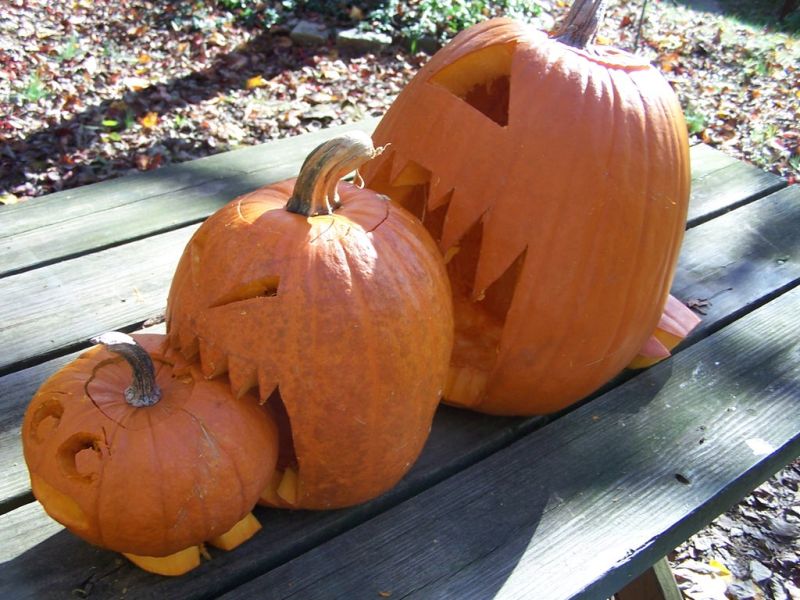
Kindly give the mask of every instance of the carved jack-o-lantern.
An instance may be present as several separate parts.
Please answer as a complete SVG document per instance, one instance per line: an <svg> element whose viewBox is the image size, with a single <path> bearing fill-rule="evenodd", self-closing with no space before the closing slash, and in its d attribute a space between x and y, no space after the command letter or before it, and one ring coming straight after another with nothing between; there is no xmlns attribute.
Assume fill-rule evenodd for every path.
<svg viewBox="0 0 800 600"><path fill-rule="evenodd" d="M384 193L419 216L438 242L447 262L455 303L456 339L445 400L493 414L533 414L555 411L589 394L629 364L655 331L667 299L685 226L690 178L686 129L678 102L666 81L645 61L616 49L587 46L594 8L591 2L579 2L583 9L573 13L562 34L554 38L509 19L494 19L470 28L435 55L400 94L372 136L377 144L389 144L386 152L363 170L366 185ZM696 321L688 309L670 302L680 319L661 319L677 342ZM652 338L645 352L655 359L669 354L660 337Z"/></svg>
<svg viewBox="0 0 800 600"><path fill-rule="evenodd" d="M229 203L208 219L193 236L178 265L168 299L167 322L169 339L189 360L197 356L209 378L226 372L236 395L258 386L262 399L276 415L282 439L276 477L261 497L265 504L296 508L334 508L365 501L390 488L411 466L425 442L445 381L453 336L452 305L443 262L432 239L414 217L384 197L339 179L375 155L369 136L352 134L327 141L311 153L297 178L262 188Z"/></svg>
<svg viewBox="0 0 800 600"><path fill-rule="evenodd" d="M174 353L162 351L164 336L143 334L134 339L124 334L110 333L99 337L99 343L51 376L36 393L27 409L22 429L22 444L34 494L51 516L88 542L123 553L143 569L166 575L179 575L199 565L203 542L229 550L254 534L261 527L250 512L271 477L278 455L278 433L273 421L252 395L236 399L223 381L206 381L197 369L190 368L178 373L174 368Z"/></svg>

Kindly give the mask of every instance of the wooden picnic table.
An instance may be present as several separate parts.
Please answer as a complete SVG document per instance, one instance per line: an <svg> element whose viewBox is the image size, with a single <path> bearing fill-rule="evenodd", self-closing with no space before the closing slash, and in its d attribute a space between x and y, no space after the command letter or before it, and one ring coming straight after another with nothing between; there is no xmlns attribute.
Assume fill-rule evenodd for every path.
<svg viewBox="0 0 800 600"><path fill-rule="evenodd" d="M166 578L142 572L118 554L88 545L51 520L32 497L18 433L26 405L43 380L89 345L88 338L105 330L136 331L161 319L170 279L184 245L203 218L239 194L295 174L305 153L339 129L374 129L374 119L66 191L0 210L0 466L0 598L374 598L604 598L625 587L673 549L800 454L800 188L703 145L692 147L693 187L688 228L672 293L703 312L703 322L671 358L643 372L626 372L577 408L546 418L499 418L443 407L437 413L429 443L412 471L392 491L362 506L328 512L255 510L264 530L234 552L211 551L212 559L184 577Z"/></svg>

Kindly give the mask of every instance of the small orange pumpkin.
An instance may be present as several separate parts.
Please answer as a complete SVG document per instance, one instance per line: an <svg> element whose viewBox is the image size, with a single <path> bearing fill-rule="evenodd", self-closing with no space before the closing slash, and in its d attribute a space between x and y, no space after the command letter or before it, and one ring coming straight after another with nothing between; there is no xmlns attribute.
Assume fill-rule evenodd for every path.
<svg viewBox="0 0 800 600"><path fill-rule="evenodd" d="M51 376L36 393L26 411L22 429L22 444L34 494L49 515L90 543L123 553L141 568L165 575L179 575L198 565L203 541L229 549L249 538L261 526L249 513L270 478L277 459L278 439L274 422L252 396L235 399L224 381L205 381L195 369L176 376L170 355L161 351L165 337L151 334L132 337L114 332L97 337L98 344Z"/></svg>
<svg viewBox="0 0 800 600"><path fill-rule="evenodd" d="M295 508L334 508L365 501L392 487L413 463L426 440L444 382L453 339L450 291L442 260L432 239L413 216L378 194L339 180L376 154L368 135L351 134L328 141L309 155L298 178L262 188L235 200L211 216L190 240L176 270L168 300L167 319L168 339L190 362L198 356L205 376L213 377L226 372L237 397L258 386L261 398L276 416L281 434L281 451L276 478L263 494L264 503Z"/></svg>
<svg viewBox="0 0 800 600"><path fill-rule="evenodd" d="M456 339L445 397L446 402L494 414L530 415L556 411L589 394L629 364L656 329L669 292L686 221L690 176L686 127L675 95L657 70L641 59L616 49L590 45L598 19L596 0L577 0L562 32L554 37L509 19L492 19L464 31L431 59L396 99L373 135L375 143L388 145L387 152L364 168L364 181L420 217L445 256L454 296ZM643 354L654 360L670 353L655 341Z"/></svg>

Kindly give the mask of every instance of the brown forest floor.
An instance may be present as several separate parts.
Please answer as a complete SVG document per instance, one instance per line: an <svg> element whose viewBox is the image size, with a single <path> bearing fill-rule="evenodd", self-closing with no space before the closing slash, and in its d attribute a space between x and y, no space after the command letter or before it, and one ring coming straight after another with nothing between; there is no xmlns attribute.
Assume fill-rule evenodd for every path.
<svg viewBox="0 0 800 600"><path fill-rule="evenodd" d="M127 0L4 0L0 12L0 203L31 201L37 196L119 176L383 113L398 92L428 57L395 46L376 54L342 54L331 44L305 48L292 43L286 24L266 29L245 26L214 2ZM797 183L800 175L800 34L761 24L749 2L733 0L650 1L639 32L642 3L613 0L599 41L640 53L659 67L680 98L692 137ZM800 463L794 463L677 550L670 559L685 595L690 598L767 598L800 600ZM535 24L547 30L565 13L567 2L544 0ZM762 2L767 18L779 3Z"/></svg>

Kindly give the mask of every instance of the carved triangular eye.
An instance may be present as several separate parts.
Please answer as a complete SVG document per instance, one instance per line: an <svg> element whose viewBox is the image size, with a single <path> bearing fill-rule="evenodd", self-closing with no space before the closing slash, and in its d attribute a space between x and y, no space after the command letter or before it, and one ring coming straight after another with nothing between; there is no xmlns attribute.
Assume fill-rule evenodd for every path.
<svg viewBox="0 0 800 600"><path fill-rule="evenodd" d="M233 303L258 298L266 298L278 296L278 289L280 281L280 276L276 275L271 275L248 282L242 284L234 289L229 291L211 304L212 308L224 306Z"/></svg>
<svg viewBox="0 0 800 600"><path fill-rule="evenodd" d="M432 77L430 81L445 88L501 126L508 125L511 76L511 65L515 44L509 43L492 46L473 52L446 66Z"/></svg>

